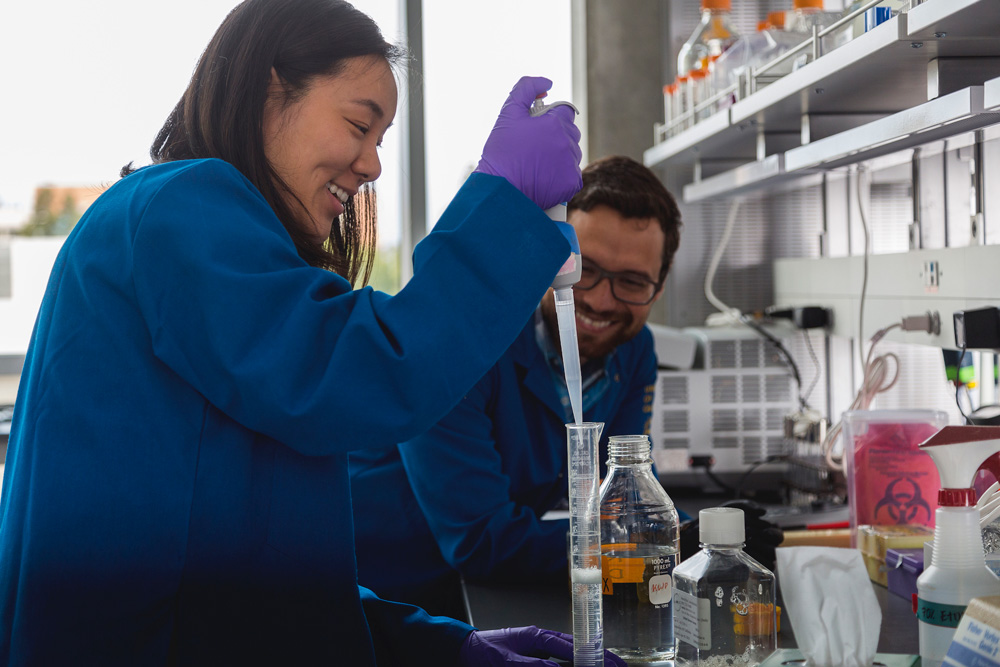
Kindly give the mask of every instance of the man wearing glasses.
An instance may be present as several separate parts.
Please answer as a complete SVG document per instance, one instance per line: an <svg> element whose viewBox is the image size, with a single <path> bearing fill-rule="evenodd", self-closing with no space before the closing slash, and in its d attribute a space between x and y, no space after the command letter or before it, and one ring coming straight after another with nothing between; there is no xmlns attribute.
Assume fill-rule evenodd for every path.
<svg viewBox="0 0 1000 667"><path fill-rule="evenodd" d="M542 515L566 502L566 423L573 420L562 368L553 294L550 290L509 350L453 411L426 433L391 450L352 453L351 472L360 583L386 598L418 604L433 614L460 616L459 573L469 580L511 581L566 580L568 520L542 520ZM650 170L630 158L615 156L596 161L583 169L583 188L568 204L568 220L576 230L583 260L582 277L574 290L583 390L584 421L605 422L600 459L603 476L608 435L648 433L657 367L651 333L644 327L651 308L660 294L679 240L681 220L675 200Z"/></svg>

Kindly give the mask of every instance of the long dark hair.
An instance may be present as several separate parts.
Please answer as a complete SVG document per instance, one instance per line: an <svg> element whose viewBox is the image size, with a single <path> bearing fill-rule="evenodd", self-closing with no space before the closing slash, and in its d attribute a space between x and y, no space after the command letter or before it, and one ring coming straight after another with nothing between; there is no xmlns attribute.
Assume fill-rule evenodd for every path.
<svg viewBox="0 0 1000 667"><path fill-rule="evenodd" d="M627 218L655 218L658 222L665 235L662 256L662 263L658 282L662 283L667 274L680 242L681 213L674 198L650 169L626 156L609 156L591 162L582 171L583 187L568 203L568 212L577 209L587 212L599 205L605 205Z"/></svg>
<svg viewBox="0 0 1000 667"><path fill-rule="evenodd" d="M149 153L154 163L196 158L219 158L235 166L257 187L288 231L300 255L308 264L337 272L354 284L360 275L366 284L372 269L376 247L375 196L370 184L348 202L338 224L334 223L327 243L320 245L310 238L301 215L309 215L301 204L297 211L287 200L298 200L268 161L264 152L263 121L272 67L283 82L288 105L302 95L317 76L339 74L348 58L371 55L383 56L391 66L405 62L404 50L387 42L372 19L343 0L247 0L229 12L203 53L187 88L156 137ZM123 169L123 176L131 171L130 164Z"/></svg>

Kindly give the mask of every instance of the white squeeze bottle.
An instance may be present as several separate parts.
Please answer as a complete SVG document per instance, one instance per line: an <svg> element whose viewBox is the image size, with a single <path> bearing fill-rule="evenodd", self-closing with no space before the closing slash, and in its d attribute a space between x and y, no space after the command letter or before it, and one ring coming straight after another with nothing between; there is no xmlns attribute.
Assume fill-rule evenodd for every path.
<svg viewBox="0 0 1000 667"><path fill-rule="evenodd" d="M919 650L923 667L937 667L942 664L960 620L972 598L1000 594L1000 581L986 565L975 490L971 487L975 473L985 460L1000 450L1000 427L982 426L947 426L919 446L934 459L939 472L942 486L939 494L931 562L917 580L917 612L919 632Z"/></svg>

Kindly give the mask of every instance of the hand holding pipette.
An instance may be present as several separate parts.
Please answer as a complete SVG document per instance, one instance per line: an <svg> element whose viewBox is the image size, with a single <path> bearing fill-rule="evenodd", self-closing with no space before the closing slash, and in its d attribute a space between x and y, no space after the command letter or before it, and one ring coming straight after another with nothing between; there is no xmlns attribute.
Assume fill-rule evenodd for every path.
<svg viewBox="0 0 1000 667"><path fill-rule="evenodd" d="M582 406L582 383L575 316L575 303L572 286L580 280L582 265L579 245L574 229L566 220L566 206L564 202L550 208L546 212L557 224L570 243L571 253L553 281L554 301L558 325L564 372L573 415L574 423L579 424L583 423ZM571 108L575 113L576 109L570 102L561 101L548 105L543 102L544 92L535 98L530 111L531 117L539 117L554 109L565 106Z"/></svg>

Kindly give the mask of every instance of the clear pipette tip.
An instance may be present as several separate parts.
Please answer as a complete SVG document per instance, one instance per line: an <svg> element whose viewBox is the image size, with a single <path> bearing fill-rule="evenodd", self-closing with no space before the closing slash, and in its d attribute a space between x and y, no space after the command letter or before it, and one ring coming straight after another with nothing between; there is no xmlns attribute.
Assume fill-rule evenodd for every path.
<svg viewBox="0 0 1000 667"><path fill-rule="evenodd" d="M582 424L582 384L575 315L575 303L572 287L554 289L554 297L566 384L575 424Z"/></svg>

